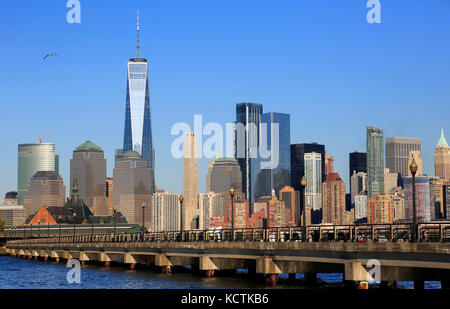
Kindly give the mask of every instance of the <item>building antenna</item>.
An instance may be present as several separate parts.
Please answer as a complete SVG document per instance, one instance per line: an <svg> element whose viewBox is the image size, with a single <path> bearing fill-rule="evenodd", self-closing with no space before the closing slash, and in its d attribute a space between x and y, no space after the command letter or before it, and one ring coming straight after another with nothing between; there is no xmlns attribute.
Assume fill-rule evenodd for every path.
<svg viewBox="0 0 450 309"><path fill-rule="evenodd" d="M140 28L139 23L139 12L137 9L137 57L139 60L139 47L140 49L139 42L139 32Z"/></svg>

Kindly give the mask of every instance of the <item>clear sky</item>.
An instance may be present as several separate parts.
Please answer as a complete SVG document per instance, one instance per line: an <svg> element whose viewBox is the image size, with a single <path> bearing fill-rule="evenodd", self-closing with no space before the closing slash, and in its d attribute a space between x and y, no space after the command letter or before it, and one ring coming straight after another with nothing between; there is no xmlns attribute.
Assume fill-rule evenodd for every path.
<svg viewBox="0 0 450 309"><path fill-rule="evenodd" d="M17 189L17 144L37 142L37 136L53 129L45 141L55 143L60 159L60 172L67 185L70 175L70 161L73 149L89 139L104 149L108 167L108 176L112 176L115 148L122 148L126 89L126 66L128 59L136 56L136 9L141 13L141 55L150 61L151 106L154 144L156 151L156 182L158 187L178 193L182 192L182 161L171 158L170 147L175 137L170 134L172 124L181 121L193 124L193 114L202 114L204 122L224 123L235 121L235 104L244 101L262 103L265 111L291 113L291 143L317 141L325 144L328 152L335 156L335 168L348 183L348 153L356 150L365 151L365 127L372 124L384 130L386 137L399 135L421 138L425 173L433 174L433 152L442 127L450 140L450 0L381 0L381 24L368 24L366 0L163 0L109 0L81 0L81 24L69 24L66 20L66 0L2 0L0 14L0 104L1 108L0 135L0 194ZM201 160L199 164L199 190L204 193L208 160ZM41 60L48 52L56 52L59 56Z"/></svg>

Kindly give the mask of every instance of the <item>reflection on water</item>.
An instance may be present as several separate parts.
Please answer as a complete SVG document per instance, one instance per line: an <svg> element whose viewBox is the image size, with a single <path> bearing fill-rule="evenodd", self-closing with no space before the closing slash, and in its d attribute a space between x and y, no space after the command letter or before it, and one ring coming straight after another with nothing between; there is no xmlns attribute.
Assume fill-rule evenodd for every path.
<svg viewBox="0 0 450 309"><path fill-rule="evenodd" d="M131 270L125 265L114 266L107 268L96 265L87 265L82 267L80 284L68 284L66 278L68 270L63 263L59 263L29 260L0 256L0 288L37 289L66 289L70 288L89 289L200 289L205 288L210 289L247 288L265 288L263 280L249 278L244 270L238 270L236 277L218 277L208 278L187 271L174 274L162 274L146 269ZM313 287L303 285L303 274L296 274L297 280L293 282L288 280L288 274L281 274L279 278L279 284L276 288L318 288L341 287L343 278L342 274L318 274L318 285ZM426 282L424 287L433 289L440 288L440 282ZM412 282L398 282L398 288L413 288Z"/></svg>

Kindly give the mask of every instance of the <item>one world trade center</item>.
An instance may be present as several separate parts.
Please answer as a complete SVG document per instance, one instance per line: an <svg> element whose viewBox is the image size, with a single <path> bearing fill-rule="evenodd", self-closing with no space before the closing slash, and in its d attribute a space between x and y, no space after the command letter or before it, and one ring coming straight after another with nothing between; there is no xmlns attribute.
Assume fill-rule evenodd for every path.
<svg viewBox="0 0 450 309"><path fill-rule="evenodd" d="M152 137L150 99L148 76L148 61L144 58L140 58L139 53L139 11L137 14L137 57L130 59L128 63L127 84L125 122L123 151L125 152L133 150L140 154L147 162L147 166L152 170L152 193L155 193L154 168L154 153Z"/></svg>

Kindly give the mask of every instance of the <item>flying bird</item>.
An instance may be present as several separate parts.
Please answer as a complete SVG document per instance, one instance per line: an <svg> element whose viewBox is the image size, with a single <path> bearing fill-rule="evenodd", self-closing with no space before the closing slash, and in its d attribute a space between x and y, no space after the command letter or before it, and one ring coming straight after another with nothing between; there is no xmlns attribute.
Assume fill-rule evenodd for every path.
<svg viewBox="0 0 450 309"><path fill-rule="evenodd" d="M55 53L50 53L46 55L43 59L44 61L47 57L54 56L59 56Z"/></svg>

